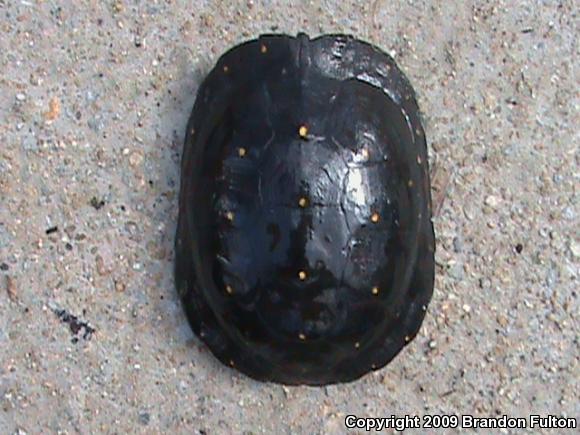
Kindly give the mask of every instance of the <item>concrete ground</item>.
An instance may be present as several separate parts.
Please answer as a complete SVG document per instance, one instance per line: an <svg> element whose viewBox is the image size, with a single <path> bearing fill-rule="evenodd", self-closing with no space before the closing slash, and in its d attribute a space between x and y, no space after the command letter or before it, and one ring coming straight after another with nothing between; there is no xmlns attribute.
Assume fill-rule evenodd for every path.
<svg viewBox="0 0 580 435"><path fill-rule="evenodd" d="M532 414L579 417L578 281L580 260L579 175L579 7L575 0L545 1L378 0L260 1L66 1L0 0L0 433L213 433L343 433L345 415L369 416L454 414L526 416ZM186 122L201 79L224 49L263 32L351 33L375 43L394 56L415 87L424 115L432 162L437 164L433 196L446 198L435 221L438 244L436 290L420 335L387 367L353 383L322 388L290 387L255 382L218 363L190 330L177 299L172 280L173 241L177 211L178 168Z"/></svg>

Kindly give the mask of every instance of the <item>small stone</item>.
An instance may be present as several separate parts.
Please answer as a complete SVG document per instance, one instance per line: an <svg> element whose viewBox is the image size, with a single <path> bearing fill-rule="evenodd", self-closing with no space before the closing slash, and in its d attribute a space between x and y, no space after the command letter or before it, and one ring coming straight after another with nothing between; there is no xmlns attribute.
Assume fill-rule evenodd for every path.
<svg viewBox="0 0 580 435"><path fill-rule="evenodd" d="M463 278L464 274L464 269L462 264L458 263L451 264L448 270L449 275L456 280L460 280Z"/></svg>
<svg viewBox="0 0 580 435"><path fill-rule="evenodd" d="M126 287L124 283L120 281L115 281L115 287L116 291L121 292L123 292L124 291Z"/></svg>
<svg viewBox="0 0 580 435"><path fill-rule="evenodd" d="M163 246L161 246L155 242L153 241L149 241L146 246L147 250L151 257L160 260L164 259L166 255L166 252Z"/></svg>
<svg viewBox="0 0 580 435"><path fill-rule="evenodd" d="M497 317L497 321L501 326L505 328L508 324L508 320L504 315L500 314L498 314Z"/></svg>
<svg viewBox="0 0 580 435"><path fill-rule="evenodd" d="M573 239L570 243L570 249L572 254L574 258L579 258L580 256L580 243L577 241Z"/></svg>
<svg viewBox="0 0 580 435"><path fill-rule="evenodd" d="M545 283L547 287L546 292L546 297L548 300L551 296L553 287L557 283L558 279L558 271L553 265L548 268L546 275Z"/></svg>
<svg viewBox="0 0 580 435"><path fill-rule="evenodd" d="M460 236L456 236L453 240L453 247L455 252L458 253L462 252L463 248L463 241L461 237Z"/></svg>
<svg viewBox="0 0 580 435"><path fill-rule="evenodd" d="M471 312L471 308L468 304L464 304L462 308L465 311L463 312L469 313Z"/></svg>
<svg viewBox="0 0 580 435"><path fill-rule="evenodd" d="M113 4L113 12L115 13L119 13L123 11L124 7L122 2L118 1Z"/></svg>
<svg viewBox="0 0 580 435"><path fill-rule="evenodd" d="M429 343L429 348L431 349L435 349L437 346L437 342L435 340L431 340Z"/></svg>
<svg viewBox="0 0 580 435"><path fill-rule="evenodd" d="M45 120L50 121L52 121L59 117L60 111L60 102L57 97L54 97L50 99L49 104L49 110L44 114Z"/></svg>
<svg viewBox="0 0 580 435"><path fill-rule="evenodd" d="M129 160L129 162L131 166L137 166L142 163L143 159L143 157L140 153L136 152L134 152L130 155Z"/></svg>
<svg viewBox="0 0 580 435"><path fill-rule="evenodd" d="M8 296L11 301L16 301L17 297L17 290L15 281L10 276L6 276L6 289Z"/></svg>
<svg viewBox="0 0 580 435"><path fill-rule="evenodd" d="M105 125L105 124L102 119L102 115L97 115L87 120L87 124L93 131L98 132L99 132L104 129Z"/></svg>
<svg viewBox="0 0 580 435"><path fill-rule="evenodd" d="M99 255L97 255L95 259L96 265L96 269L98 274L101 275L106 275L108 272L104 264L104 262L103 258Z"/></svg>
<svg viewBox="0 0 580 435"><path fill-rule="evenodd" d="M22 146L25 151L37 151L38 149L38 141L34 134L25 134L24 138L22 140Z"/></svg>
<svg viewBox="0 0 580 435"><path fill-rule="evenodd" d="M562 215L563 217L568 220L573 220L575 217L575 213L572 207L567 207L563 210Z"/></svg>
<svg viewBox="0 0 580 435"><path fill-rule="evenodd" d="M16 95L16 99L17 101L21 101L21 102L26 100L26 95L22 93L17 93Z"/></svg>
<svg viewBox="0 0 580 435"><path fill-rule="evenodd" d="M91 206L97 210L98 210L104 206L105 204L104 200L100 200L95 197L92 197L90 203Z"/></svg>
<svg viewBox="0 0 580 435"><path fill-rule="evenodd" d="M501 201L501 198L498 197L493 195L489 195L485 200L485 205L487 205L493 208L497 208L497 207Z"/></svg>
<svg viewBox="0 0 580 435"><path fill-rule="evenodd" d="M139 415L139 420L140 424L144 425L148 425L150 421L150 414L146 412L141 412Z"/></svg>

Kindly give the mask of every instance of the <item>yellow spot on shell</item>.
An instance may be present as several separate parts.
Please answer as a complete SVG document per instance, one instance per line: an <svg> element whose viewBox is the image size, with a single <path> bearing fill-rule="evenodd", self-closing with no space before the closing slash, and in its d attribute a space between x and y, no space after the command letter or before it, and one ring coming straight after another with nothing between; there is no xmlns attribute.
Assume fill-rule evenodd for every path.
<svg viewBox="0 0 580 435"><path fill-rule="evenodd" d="M226 217L228 221L232 222L234 219L234 213L230 211L229 211L226 213Z"/></svg>
<svg viewBox="0 0 580 435"><path fill-rule="evenodd" d="M306 138L308 133L308 128L304 125L300 126L298 133L301 138Z"/></svg>
<svg viewBox="0 0 580 435"><path fill-rule="evenodd" d="M372 294L374 295L378 295L379 293L379 288L375 286L375 287L372 288Z"/></svg>
<svg viewBox="0 0 580 435"><path fill-rule="evenodd" d="M230 285L226 285L226 292L231 295L232 293L233 295L233 289Z"/></svg>
<svg viewBox="0 0 580 435"><path fill-rule="evenodd" d="M226 65L223 66L223 71L224 73L228 73L229 71L229 67Z"/></svg>
<svg viewBox="0 0 580 435"><path fill-rule="evenodd" d="M370 156L370 153L368 149L367 148L363 148L361 152L362 156L365 160L368 160Z"/></svg>
<svg viewBox="0 0 580 435"><path fill-rule="evenodd" d="M301 197L298 202L299 206L303 208L307 206L308 202L307 198L303 197Z"/></svg>
<svg viewBox="0 0 580 435"><path fill-rule="evenodd" d="M235 364L233 360L230 359L229 361L229 365L232 367L234 367Z"/></svg>
<svg viewBox="0 0 580 435"><path fill-rule="evenodd" d="M298 272L298 276L300 280L304 281L307 277L307 273L304 271L302 270Z"/></svg>
<svg viewBox="0 0 580 435"><path fill-rule="evenodd" d="M355 342L354 347L358 349L360 347L360 343L359 342Z"/></svg>
<svg viewBox="0 0 580 435"><path fill-rule="evenodd" d="M301 333L300 332L298 336L300 340L305 340L306 338L305 334Z"/></svg>
<svg viewBox="0 0 580 435"><path fill-rule="evenodd" d="M404 338L405 342L409 342L411 338L410 336L406 335Z"/></svg>
<svg viewBox="0 0 580 435"><path fill-rule="evenodd" d="M260 50L262 54L264 54L267 52L267 48L266 45L262 44Z"/></svg>
<svg viewBox="0 0 580 435"><path fill-rule="evenodd" d="M375 212L371 216L371 221L374 223L378 223L380 219L380 218L379 214Z"/></svg>
<svg viewBox="0 0 580 435"><path fill-rule="evenodd" d="M244 147L240 147L238 150L238 153L239 157L243 157L245 156L247 152L245 148Z"/></svg>
<svg viewBox="0 0 580 435"><path fill-rule="evenodd" d="M413 187L414 183L413 180L409 180L407 184L408 184L408 187Z"/></svg>
<svg viewBox="0 0 580 435"><path fill-rule="evenodd" d="M422 164L422 160L420 155L418 155L417 158L417 162L419 165Z"/></svg>

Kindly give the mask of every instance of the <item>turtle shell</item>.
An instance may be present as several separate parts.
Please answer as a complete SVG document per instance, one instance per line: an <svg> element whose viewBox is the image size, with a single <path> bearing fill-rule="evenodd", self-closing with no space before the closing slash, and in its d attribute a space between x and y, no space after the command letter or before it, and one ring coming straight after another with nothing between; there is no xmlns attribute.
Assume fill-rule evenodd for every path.
<svg viewBox="0 0 580 435"><path fill-rule="evenodd" d="M176 285L192 328L220 361L256 379L289 384L319 385L351 381L388 363L418 332L432 294L434 281L434 239L425 135L413 89L392 58L374 46L346 35L327 35L312 39L301 33L296 37L269 34L232 48L222 56L201 85L187 129L182 162L176 252Z"/></svg>

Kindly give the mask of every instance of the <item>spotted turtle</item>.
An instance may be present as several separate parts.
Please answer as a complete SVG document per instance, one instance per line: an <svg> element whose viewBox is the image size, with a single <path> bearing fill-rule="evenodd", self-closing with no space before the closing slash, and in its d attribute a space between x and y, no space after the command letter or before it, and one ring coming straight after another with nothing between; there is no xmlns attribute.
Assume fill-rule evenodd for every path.
<svg viewBox="0 0 580 435"><path fill-rule="evenodd" d="M413 88L392 58L374 46L346 35L326 35L312 39L301 33L296 37L285 35L265 35L232 48L222 56L200 86L187 128L182 161L175 266L176 286L193 330L220 361L258 380L290 384L320 385L351 381L388 363L418 333L434 288L434 245L426 141Z"/></svg>

